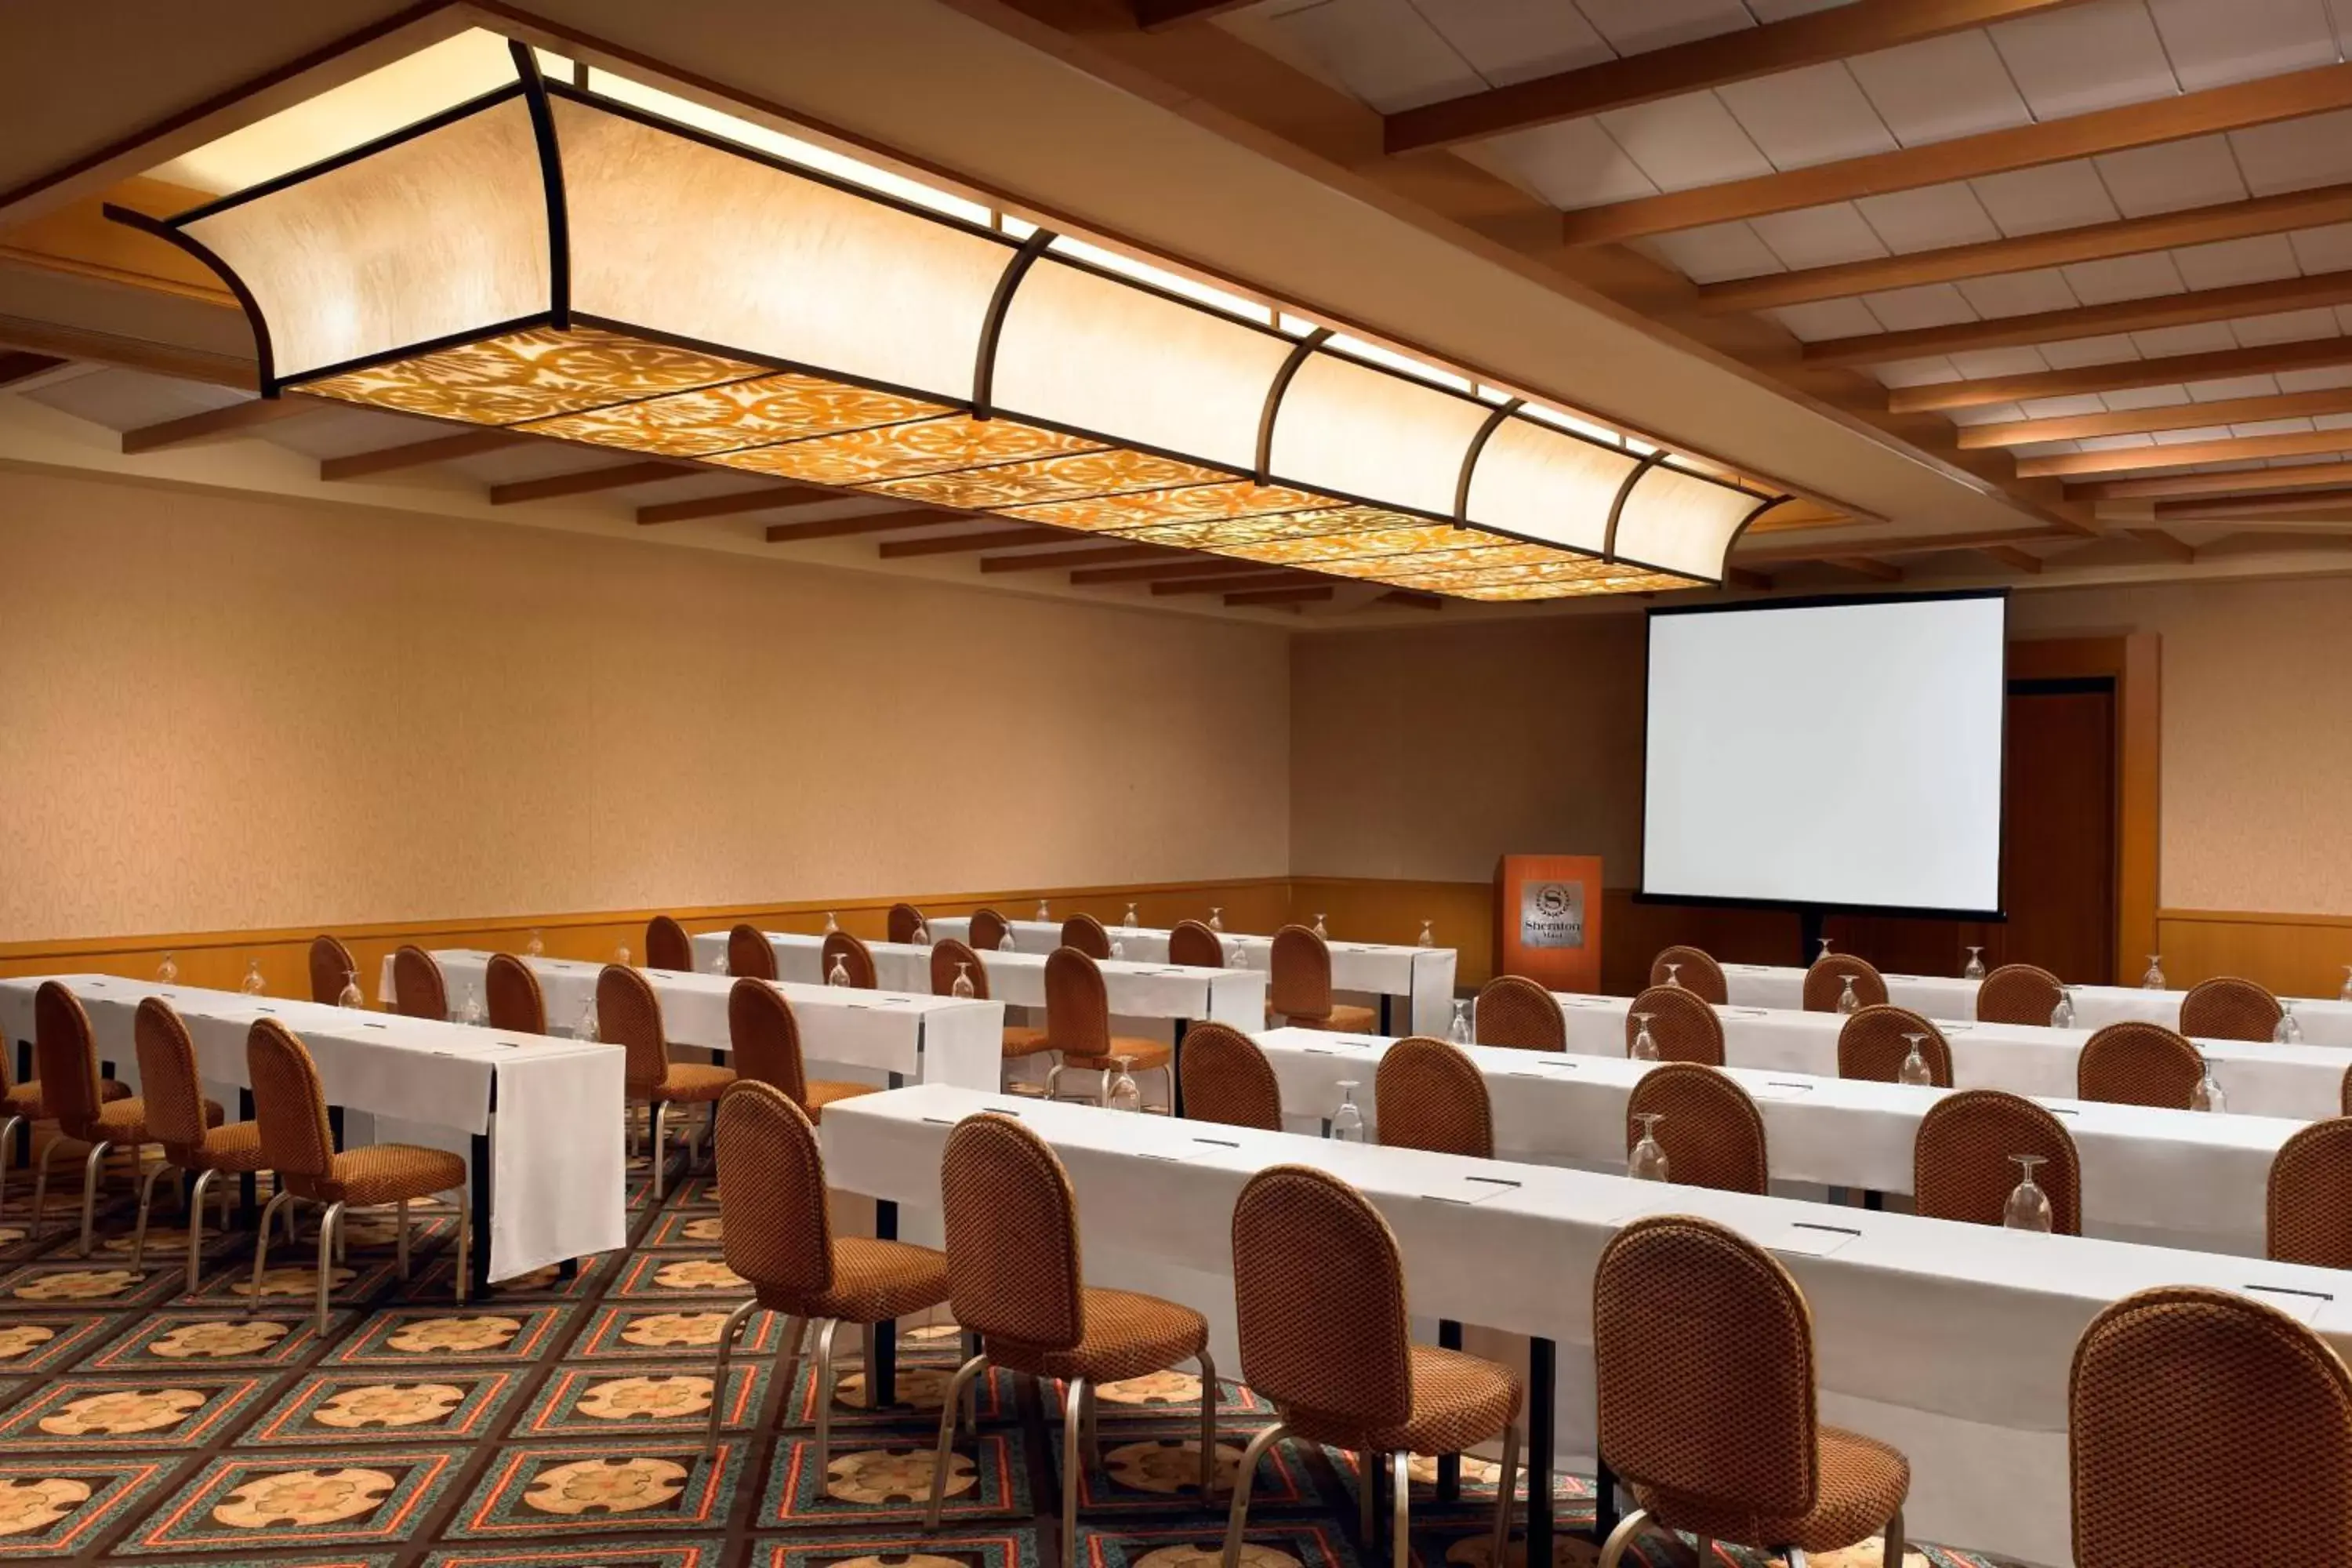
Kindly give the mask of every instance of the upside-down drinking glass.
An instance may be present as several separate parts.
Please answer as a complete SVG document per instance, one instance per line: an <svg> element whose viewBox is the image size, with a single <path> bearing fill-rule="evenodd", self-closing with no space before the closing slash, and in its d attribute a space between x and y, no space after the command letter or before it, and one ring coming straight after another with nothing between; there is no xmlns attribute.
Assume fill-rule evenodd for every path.
<svg viewBox="0 0 2352 1568"><path fill-rule="evenodd" d="M1669 1179L1669 1163L1665 1152L1655 1138L1655 1128L1664 1118L1664 1113L1643 1112L1635 1117L1643 1125L1642 1134L1629 1153L1626 1173L1632 1179L1664 1183Z"/></svg>
<svg viewBox="0 0 2352 1568"><path fill-rule="evenodd" d="M1222 906L1213 907L1206 927L1213 932L1222 932L1223 929L1222 919ZM2352 973L2352 966L2347 966L2347 973Z"/></svg>
<svg viewBox="0 0 2352 1568"><path fill-rule="evenodd" d="M821 935L828 935L833 934L840 930L835 911L827 910Z"/></svg>
<svg viewBox="0 0 2352 1568"><path fill-rule="evenodd" d="M2291 1000L2281 999L2282 1015L2273 1031L2273 1042L2283 1044L2301 1044L2304 1038L2303 1031L2294 1012L2295 1003Z"/></svg>
<svg viewBox="0 0 2352 1568"><path fill-rule="evenodd" d="M1472 1045L1474 1037L1469 1014L1470 1003L1465 1000L1455 1000L1453 1005L1454 1010L1447 1036L1449 1043L1460 1046Z"/></svg>
<svg viewBox="0 0 2352 1568"><path fill-rule="evenodd" d="M176 983L180 973L173 952L166 952L158 967L156 977L158 983L168 985Z"/></svg>
<svg viewBox="0 0 2352 1568"><path fill-rule="evenodd" d="M2003 1225L2009 1228L2049 1234L2053 1228L2054 1214L2047 1194L2036 1183L2033 1170L2045 1161L2045 1156L2032 1154L2016 1154L2010 1157L2021 1167L2021 1178L2004 1205Z"/></svg>
<svg viewBox="0 0 2352 1568"><path fill-rule="evenodd" d="M1131 901L1127 904L1123 922L1124 928L1131 932L1137 930L1139 926L1138 904Z"/></svg>
<svg viewBox="0 0 2352 1568"><path fill-rule="evenodd" d="M1010 952L1016 951L1016 942L1009 923L996 944L998 952Z"/></svg>
<svg viewBox="0 0 2352 1568"><path fill-rule="evenodd" d="M2190 1109L2195 1111L2223 1114L2227 1110L2227 1096L2211 1073L2210 1063L2200 1056L2200 1080L2192 1091Z"/></svg>
<svg viewBox="0 0 2352 1568"><path fill-rule="evenodd" d="M1113 1058L1117 1070L1115 1076L1106 1078L1103 1104L1106 1108L1122 1111L1139 1112L1142 1108L1139 1089L1129 1070L1133 1058L1122 1054Z"/></svg>
<svg viewBox="0 0 2352 1568"><path fill-rule="evenodd" d="M1655 1015L1644 1014L1633 1015L1638 1026L1636 1036L1628 1047L1628 1055L1633 1059L1654 1062L1660 1059L1657 1044L1649 1028L1649 1023Z"/></svg>
<svg viewBox="0 0 2352 1568"><path fill-rule="evenodd" d="M2347 1002L2352 1002L2352 963L2345 966L2347 978L2340 988L2338 999Z"/></svg>
<svg viewBox="0 0 2352 1568"><path fill-rule="evenodd" d="M957 966L957 974L951 984L951 995L958 999L972 999L976 994L976 990L969 973L969 963L958 962Z"/></svg>
<svg viewBox="0 0 2352 1568"><path fill-rule="evenodd" d="M1126 955L1123 939L1114 937L1110 944L1110 955L1113 960L1123 961Z"/></svg>
<svg viewBox="0 0 2352 1568"><path fill-rule="evenodd" d="M711 963L710 973L717 976L725 976L730 973L730 966L728 952L724 943L715 944Z"/></svg>
<svg viewBox="0 0 2352 1568"><path fill-rule="evenodd" d="M454 1021L464 1026L480 1027L487 1023L486 1012L478 986L469 983Z"/></svg>
<svg viewBox="0 0 2352 1568"><path fill-rule="evenodd" d="M929 950L934 943L926 920L919 920L911 935L911 943L919 948Z"/></svg>
<svg viewBox="0 0 2352 1568"><path fill-rule="evenodd" d="M1329 1118L1328 1136L1333 1141L1364 1142L1364 1126L1361 1113L1354 1100L1354 1092L1360 1085L1358 1080L1340 1080L1341 1101Z"/></svg>
<svg viewBox="0 0 2352 1568"><path fill-rule="evenodd" d="M1682 989L1677 972L1681 966L1679 963L1671 963L1666 965L1667 973L1666 984L1669 988Z"/></svg>
<svg viewBox="0 0 2352 1568"><path fill-rule="evenodd" d="M338 994L337 1006L364 1010L366 1004L363 994L357 984L357 971L346 971L345 984Z"/></svg>
<svg viewBox="0 0 2352 1568"><path fill-rule="evenodd" d="M1034 918L1038 922L1048 922L1051 919L1048 902L1045 899L1041 898L1037 904Z"/></svg>
<svg viewBox="0 0 2352 1568"><path fill-rule="evenodd" d="M1970 980L1981 980L1986 976L1987 969L1981 959L1982 947L1971 946L1967 949L1969 958L1962 972L1963 978Z"/></svg>
<svg viewBox="0 0 2352 1568"><path fill-rule="evenodd" d="M599 1020L593 994L584 1005L574 1026L572 1037L576 1041L594 1043L599 1041Z"/></svg>
<svg viewBox="0 0 2352 1568"><path fill-rule="evenodd" d="M1909 1050L1898 1071L1899 1082L1908 1086L1931 1087L1935 1081L1932 1068L1923 1055L1922 1049L1927 1035L1912 1033L1904 1037L1909 1045Z"/></svg>
<svg viewBox="0 0 2352 1568"><path fill-rule="evenodd" d="M1815 960L1816 963L1829 955L1832 948L1832 939L1822 937L1817 939L1820 950Z"/></svg>
<svg viewBox="0 0 2352 1568"><path fill-rule="evenodd" d="M1422 922L1421 931L1417 939L1417 945L1423 948L1434 948L1437 944L1433 931L1433 920L1424 918Z"/></svg>
<svg viewBox="0 0 2352 1568"><path fill-rule="evenodd" d="M1327 928L1324 914L1319 912L1316 916L1312 930L1317 938L1328 940L1329 934Z"/></svg>
<svg viewBox="0 0 2352 1568"><path fill-rule="evenodd" d="M613 962L623 967L629 967L632 963L632 952L628 945L625 943L617 946L614 952Z"/></svg>
<svg viewBox="0 0 2352 1568"><path fill-rule="evenodd" d="M529 933L525 947L526 955L532 958L541 957L546 950L541 931L534 927Z"/></svg>
<svg viewBox="0 0 2352 1568"><path fill-rule="evenodd" d="M2074 1026L2075 1014L2071 986L2061 986L2061 998L2053 1008L2050 1021L2051 1027L2070 1028Z"/></svg>
<svg viewBox="0 0 2352 1568"><path fill-rule="evenodd" d="M261 973L257 959L249 959L247 970L240 984L240 992L249 995L258 995L266 993L266 983Z"/></svg>
<svg viewBox="0 0 2352 1568"><path fill-rule="evenodd" d="M845 958L837 953L826 976L826 984L833 986L848 987L851 983Z"/></svg>
<svg viewBox="0 0 2352 1568"><path fill-rule="evenodd" d="M1861 1010L1862 1003L1854 988L1854 977L1849 974L1843 977L1843 990L1837 1001L1836 1011L1842 1015L1852 1015Z"/></svg>
<svg viewBox="0 0 2352 1568"><path fill-rule="evenodd" d="M2154 990L2166 990L2167 983L2160 966L2159 955L2152 953L2148 955L2148 965L2141 979L2141 984L2144 989Z"/></svg>

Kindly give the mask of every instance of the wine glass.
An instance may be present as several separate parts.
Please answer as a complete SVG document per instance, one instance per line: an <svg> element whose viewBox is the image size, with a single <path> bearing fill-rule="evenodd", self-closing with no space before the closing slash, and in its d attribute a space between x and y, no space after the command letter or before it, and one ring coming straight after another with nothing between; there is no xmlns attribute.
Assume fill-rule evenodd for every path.
<svg viewBox="0 0 2352 1568"><path fill-rule="evenodd" d="M336 1005L340 1007L363 1009L366 1005L364 996L357 984L357 971L349 969L346 973L345 984L338 994Z"/></svg>
<svg viewBox="0 0 2352 1568"><path fill-rule="evenodd" d="M1018 949L1013 931L1008 924L996 944L997 950L1003 952L1013 952Z"/></svg>
<svg viewBox="0 0 2352 1568"><path fill-rule="evenodd" d="M2005 1227L2047 1234L2053 1230L2054 1215L2049 1198L2034 1179L2034 1169L2045 1161L2046 1156L2029 1154L2012 1154L2011 1159L2021 1167L2021 1178L2004 1205L2003 1224Z"/></svg>
<svg viewBox="0 0 2352 1568"><path fill-rule="evenodd" d="M632 963L632 954L630 947L624 943L617 946L614 952L613 962L621 967L629 967Z"/></svg>
<svg viewBox="0 0 2352 1568"><path fill-rule="evenodd" d="M928 927L928 920L919 920L913 931L911 937L911 944L920 949L929 950L933 944L933 940Z"/></svg>
<svg viewBox="0 0 2352 1568"><path fill-rule="evenodd" d="M2141 979L2142 988L2149 990L2162 990L2167 988L2167 983L2160 966L2159 955L2152 953L2148 955L2148 965Z"/></svg>
<svg viewBox="0 0 2352 1568"><path fill-rule="evenodd" d="M715 976L727 976L730 971L730 962L725 943L715 944L709 972Z"/></svg>
<svg viewBox="0 0 2352 1568"><path fill-rule="evenodd" d="M1332 1141L1360 1142L1366 1141L1362 1114L1354 1100L1354 1092L1360 1087L1359 1080L1340 1080L1339 1084L1342 1098L1329 1120L1328 1135Z"/></svg>
<svg viewBox="0 0 2352 1568"><path fill-rule="evenodd" d="M1049 922L1051 919L1048 903L1045 899L1041 898L1037 904L1034 918L1039 922Z"/></svg>
<svg viewBox="0 0 2352 1568"><path fill-rule="evenodd" d="M1898 1080L1905 1085L1931 1088L1935 1082L1932 1068L1923 1055L1922 1049L1927 1035L1909 1032L1903 1037L1909 1044L1909 1050L1898 1071Z"/></svg>
<svg viewBox="0 0 2352 1568"><path fill-rule="evenodd" d="M1247 947L1237 938L1221 942L1222 954L1225 967L1239 970L1246 970L1249 966Z"/></svg>
<svg viewBox="0 0 2352 1568"><path fill-rule="evenodd" d="M159 984L169 985L177 982L180 972L173 952L165 952L156 972L156 979Z"/></svg>
<svg viewBox="0 0 2352 1568"><path fill-rule="evenodd" d="M1221 932L1224 930L1222 921L1222 906L1213 907L1206 927L1213 932ZM2352 975L2352 965L2347 965L2347 975ZM2347 981L2347 984L2352 984L2352 981Z"/></svg>
<svg viewBox="0 0 2352 1568"><path fill-rule="evenodd" d="M593 993L586 1002L574 1026L572 1037L577 1041L593 1043L599 1040L599 1021Z"/></svg>
<svg viewBox="0 0 2352 1568"><path fill-rule="evenodd" d="M1138 904L1130 900L1126 906L1123 926L1127 931L1132 932L1139 928Z"/></svg>
<svg viewBox="0 0 2352 1568"><path fill-rule="evenodd" d="M826 976L826 984L831 986L848 987L851 984L850 976L845 965L845 957L837 953Z"/></svg>
<svg viewBox="0 0 2352 1568"><path fill-rule="evenodd" d="M1469 1014L1470 1002L1458 999L1453 1003L1454 1011L1447 1036L1449 1043L1460 1046L1467 1046L1473 1043L1474 1037Z"/></svg>
<svg viewBox="0 0 2352 1568"><path fill-rule="evenodd" d="M543 954L545 948L542 933L540 929L534 928L530 931L525 948L526 955L530 958L538 958Z"/></svg>
<svg viewBox="0 0 2352 1568"><path fill-rule="evenodd" d="M1638 1026L1636 1036L1627 1049L1629 1058L1638 1060L1654 1062L1660 1059L1658 1046L1649 1028L1649 1023L1655 1015L1644 1013L1633 1015Z"/></svg>
<svg viewBox="0 0 2352 1568"><path fill-rule="evenodd" d="M1437 944L1433 931L1433 920L1423 919L1421 927L1421 931L1417 939L1417 945L1423 948L1434 948Z"/></svg>
<svg viewBox="0 0 2352 1568"><path fill-rule="evenodd" d="M1981 980L1986 976L1987 969L1981 959L1982 947L1971 946L1967 949L1969 958L1962 972L1962 977L1970 980Z"/></svg>
<svg viewBox="0 0 2352 1568"><path fill-rule="evenodd" d="M469 983L463 1000L455 1016L454 1021L467 1026L483 1026L486 1022L486 1014L478 985Z"/></svg>
<svg viewBox="0 0 2352 1568"><path fill-rule="evenodd" d="M1851 973L1843 977L1843 988L1835 1008L1842 1015L1852 1015L1861 1010L1862 1003L1854 988L1854 978Z"/></svg>
<svg viewBox="0 0 2352 1568"><path fill-rule="evenodd" d="M1115 937L1110 942L1110 956L1115 961L1123 961L1126 957L1124 940Z"/></svg>
<svg viewBox="0 0 2352 1568"><path fill-rule="evenodd" d="M1329 934L1326 926L1325 914L1318 912L1316 916L1312 931L1318 939L1328 940Z"/></svg>
<svg viewBox="0 0 2352 1568"><path fill-rule="evenodd" d="M2283 1044L2301 1044L2304 1039L2303 1030L2294 1012L2295 1003L2291 1000L2281 999L2282 1015L2273 1031L2273 1042Z"/></svg>
<svg viewBox="0 0 2352 1568"><path fill-rule="evenodd" d="M1815 960L1816 963L1829 956L1832 947L1832 939L1822 937L1817 939L1820 950Z"/></svg>
<svg viewBox="0 0 2352 1568"><path fill-rule="evenodd" d="M266 983L262 975L257 959L249 958L247 969L240 984L240 991L247 995L260 995L266 993Z"/></svg>
<svg viewBox="0 0 2352 1568"><path fill-rule="evenodd" d="M827 910L821 934L829 935L835 933L840 930L835 911Z"/></svg>
<svg viewBox="0 0 2352 1568"><path fill-rule="evenodd" d="M2190 1108L2194 1112L2224 1113L2227 1110L2227 1096L2211 1073L2210 1063L2200 1055L2200 1080L2192 1091Z"/></svg>
<svg viewBox="0 0 2352 1568"><path fill-rule="evenodd" d="M969 973L969 963L958 962L957 966L957 974L950 986L951 995L958 999L972 999L976 994L976 990Z"/></svg>
<svg viewBox="0 0 2352 1568"><path fill-rule="evenodd" d="M1121 1055L1112 1058L1117 1068L1116 1076L1106 1078L1102 1102L1105 1108L1121 1111L1140 1112L1142 1106L1139 1090L1130 1072L1132 1056Z"/></svg>
<svg viewBox="0 0 2352 1568"><path fill-rule="evenodd" d="M2352 963L2345 966L2347 978L2339 990L2338 1000L2352 1004Z"/></svg>
<svg viewBox="0 0 2352 1568"><path fill-rule="evenodd" d="M2049 1025L2054 1028L2071 1028L2074 1026L2075 1015L2071 986L2061 986L2061 998L2053 1010Z"/></svg>
<svg viewBox="0 0 2352 1568"><path fill-rule="evenodd" d="M1682 989L1677 973L1681 966L1679 963L1670 963L1666 965L1667 973L1666 985L1670 988Z"/></svg>
<svg viewBox="0 0 2352 1568"><path fill-rule="evenodd" d="M1655 1136L1656 1125L1665 1119L1662 1112L1643 1112L1635 1117L1643 1125L1642 1134L1628 1155L1627 1173L1632 1179L1662 1183L1669 1181L1669 1165L1667 1156Z"/></svg>

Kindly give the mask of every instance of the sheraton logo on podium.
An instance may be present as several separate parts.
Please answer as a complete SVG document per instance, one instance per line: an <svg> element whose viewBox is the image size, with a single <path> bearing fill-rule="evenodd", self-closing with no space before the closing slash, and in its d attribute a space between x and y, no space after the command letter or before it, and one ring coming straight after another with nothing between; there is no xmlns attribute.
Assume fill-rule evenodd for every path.
<svg viewBox="0 0 2352 1568"><path fill-rule="evenodd" d="M1575 949L1584 946L1584 888L1578 882L1540 882L1527 884L1522 890L1520 919L1520 942L1530 948Z"/></svg>

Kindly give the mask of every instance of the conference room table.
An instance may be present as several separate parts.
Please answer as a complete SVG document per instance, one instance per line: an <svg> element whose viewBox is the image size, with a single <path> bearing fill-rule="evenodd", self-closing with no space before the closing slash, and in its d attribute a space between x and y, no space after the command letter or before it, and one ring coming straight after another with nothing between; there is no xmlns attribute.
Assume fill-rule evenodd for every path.
<svg viewBox="0 0 2352 1568"><path fill-rule="evenodd" d="M1450 948L1329 941L1334 991L1377 998L1381 1033L1391 1032L1393 1000L1404 997L1411 1033L1444 1035L1451 1019L1458 955ZM1106 929L1129 962L1165 963L1171 931L1161 928L1132 928L1106 922ZM1008 921L1017 951L1044 954L1060 945L1062 923L1051 921L1018 920ZM1219 942L1255 972L1265 973L1270 963L1271 937L1218 931ZM968 917L938 917L926 920L934 938L970 942Z"/></svg>
<svg viewBox="0 0 2352 1568"><path fill-rule="evenodd" d="M329 1104L372 1114L387 1141L435 1142L454 1132L468 1162L477 1286L588 1255L626 1245L625 1149L618 1134L625 1103L624 1063L610 1047L284 999L90 973L0 980L0 1027L11 1040L33 1039L36 993L45 979L57 978L72 990L89 1016L98 1054L127 1085L138 1084L134 1021L139 1002L155 995L172 1004L187 1026L205 1084L238 1090L240 1121L253 1118L246 1042L252 1024L265 1016L276 1016L300 1038L312 1055ZM582 1136L582 1129L612 1129L611 1135ZM415 1124L414 1138L392 1122Z"/></svg>
<svg viewBox="0 0 2352 1568"><path fill-rule="evenodd" d="M2106 985L2072 985L2076 1027L2087 1030L2123 1021L2147 1021L2177 1028L2185 991ZM1973 1020L1978 981L1964 978L1885 973L1889 1002L1938 1020ZM1804 969L1792 967L1723 963L1727 1001L1736 1005L1790 1010L1801 1008ZM2331 998L2289 998L2305 1044L2352 1048L2352 1004Z"/></svg>
<svg viewBox="0 0 2352 1568"><path fill-rule="evenodd" d="M2324 1046L2197 1040L2231 1112L2310 1121L2342 1114L2342 1088L2347 1069L2352 1069L2352 1049ZM1955 1086L1998 1088L2031 1097L2068 1098L2077 1089L2076 1063L2089 1029L1937 1021L1951 1047ZM1726 1005L1715 1008L1724 1026L1727 1065L1832 1079L1838 1077L1837 1041L1844 1022L1843 1015ZM1555 993L1566 1023L1566 1047L1570 1053L1623 1058L1626 1053L1626 1021L1633 1005L1631 998Z"/></svg>
<svg viewBox="0 0 2352 1568"><path fill-rule="evenodd" d="M2308 1123L2294 1119L2239 1114L2219 1115L2042 1097L2074 1138L2080 1157L2083 1222L2086 1235L2258 1258L2267 1250L2267 1177L2278 1147ZM1955 1090L1733 1066L1725 1070L1753 1100L1765 1124L1769 1163L1776 1192L1797 1184L1908 1195L1914 1189L1913 1151L1919 1123L1931 1106ZM1626 1163L1627 1104L1635 1085L1655 1064L1611 1056L1465 1047L1487 1084L1496 1155L1506 1160L1622 1173ZM1349 1079L1371 1136L1377 1138L1376 1068L1392 1040L1285 1026L1255 1036L1278 1080L1288 1130L1321 1136ZM1660 1130L1671 1161L1675 1134L1670 1119Z"/></svg>
<svg viewBox="0 0 2352 1568"><path fill-rule="evenodd" d="M1910 1458L1914 1479L1906 1514L1914 1535L2046 1565L2069 1562L2065 1394L2074 1345L2085 1326L2111 1300L2156 1285L2193 1284L2244 1292L2306 1321L2342 1353L2352 1353L2352 1286L2337 1272L2230 1256L1978 1226L1789 1199L1634 1182L1619 1175L1523 1163L1477 1160L925 1086L830 1107L821 1131L830 1184L908 1210L908 1230L936 1236L940 1156L953 1123L982 1110L1015 1115L1055 1149L1072 1177L1088 1283L1157 1292L1204 1313L1221 1367L1247 1377L1234 1352L1230 1213L1244 1182L1264 1167L1295 1162L1328 1171L1356 1185L1386 1217L1397 1239L1415 1318L1452 1320L1530 1339L1528 1562L1550 1562L1550 1475L1558 1455L1592 1452L1591 1280L1601 1248L1624 1224L1651 1214L1690 1214L1715 1219L1775 1251L1803 1289L1812 1315L1821 1419L1893 1443ZM2217 1510L2210 1542L2182 1542L2183 1557L2226 1552L2228 1517Z"/></svg>

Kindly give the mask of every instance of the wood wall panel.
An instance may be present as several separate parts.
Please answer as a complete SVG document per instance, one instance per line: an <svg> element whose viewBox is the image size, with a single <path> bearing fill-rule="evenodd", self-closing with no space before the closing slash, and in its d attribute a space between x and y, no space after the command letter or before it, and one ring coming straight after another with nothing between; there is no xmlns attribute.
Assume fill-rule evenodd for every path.
<svg viewBox="0 0 2352 1568"><path fill-rule="evenodd" d="M2346 981L2346 966L2352 963L2352 916L2176 910L2161 910L2158 922L2163 967L2169 983L2184 986L2216 975L2233 974L2252 979L2282 994L2333 998Z"/></svg>

